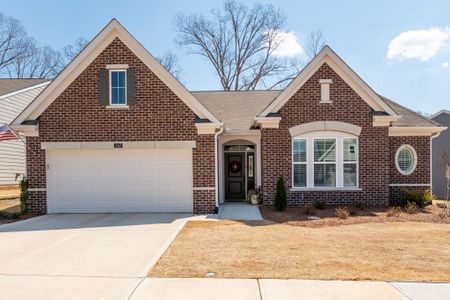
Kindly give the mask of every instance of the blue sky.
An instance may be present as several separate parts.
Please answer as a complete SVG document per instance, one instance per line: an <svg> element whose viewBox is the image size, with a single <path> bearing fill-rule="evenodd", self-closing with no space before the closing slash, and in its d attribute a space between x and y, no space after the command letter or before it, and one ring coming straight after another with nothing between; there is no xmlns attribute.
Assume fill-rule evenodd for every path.
<svg viewBox="0 0 450 300"><path fill-rule="evenodd" d="M379 93L413 109L432 113L444 108L450 110L450 1L279 1L264 1L257 2L271 4L282 9L287 14L287 31L294 33L300 46L305 42L306 36L309 31L318 29L322 30L329 45L370 85ZM59 48L72 43L81 36L89 40L112 18L117 18L152 54L159 55L170 49L177 55L182 69L182 80L190 90L221 89L210 65L200 57L189 55L174 44L175 35L173 17L177 13L208 13L212 8L220 6L222 1L207 1L187 0L145 1L89 0L65 1L61 0L21 1L0 0L0 11L19 19L31 35L43 45ZM245 1L251 3L256 1Z"/></svg>

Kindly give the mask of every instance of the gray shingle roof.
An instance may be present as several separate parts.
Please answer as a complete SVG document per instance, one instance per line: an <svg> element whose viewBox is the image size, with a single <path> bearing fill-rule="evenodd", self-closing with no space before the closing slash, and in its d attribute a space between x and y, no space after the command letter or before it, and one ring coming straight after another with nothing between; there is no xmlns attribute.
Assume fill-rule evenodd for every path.
<svg viewBox="0 0 450 300"><path fill-rule="evenodd" d="M441 126L440 124L421 115L385 97L380 95L380 96L397 114L401 116L401 118L395 122L392 123L393 127L424 127Z"/></svg>
<svg viewBox="0 0 450 300"><path fill-rule="evenodd" d="M47 79L12 79L0 78L0 96L7 94L36 85L50 80Z"/></svg>
<svg viewBox="0 0 450 300"><path fill-rule="evenodd" d="M253 124L254 118L276 98L281 91L235 91L231 92L221 91L200 91L192 93L200 102L224 123L227 131L240 131L250 129ZM380 96L395 112L402 117L392 124L396 127L422 127L441 126L437 122L430 120L407 108L391 100L380 95Z"/></svg>
<svg viewBox="0 0 450 300"><path fill-rule="evenodd" d="M206 91L202 92L192 92L193 95L208 109L218 118L224 123L227 131L241 131L250 129L253 124L254 119L269 103L273 101L280 91Z"/></svg>

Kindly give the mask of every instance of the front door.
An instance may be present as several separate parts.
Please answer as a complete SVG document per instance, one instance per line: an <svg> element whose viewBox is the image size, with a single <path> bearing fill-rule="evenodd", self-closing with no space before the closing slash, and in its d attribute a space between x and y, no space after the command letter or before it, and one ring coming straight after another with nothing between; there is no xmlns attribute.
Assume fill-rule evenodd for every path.
<svg viewBox="0 0 450 300"><path fill-rule="evenodd" d="M225 153L225 200L238 201L245 200L245 153Z"/></svg>

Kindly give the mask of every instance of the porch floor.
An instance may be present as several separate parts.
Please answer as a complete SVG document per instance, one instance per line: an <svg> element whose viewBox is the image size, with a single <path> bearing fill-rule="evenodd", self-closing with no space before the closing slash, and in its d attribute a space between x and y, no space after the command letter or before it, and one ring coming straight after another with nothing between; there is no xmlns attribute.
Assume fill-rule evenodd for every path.
<svg viewBox="0 0 450 300"><path fill-rule="evenodd" d="M263 220L259 210L258 206L245 203L225 203L221 205L219 219L238 220Z"/></svg>

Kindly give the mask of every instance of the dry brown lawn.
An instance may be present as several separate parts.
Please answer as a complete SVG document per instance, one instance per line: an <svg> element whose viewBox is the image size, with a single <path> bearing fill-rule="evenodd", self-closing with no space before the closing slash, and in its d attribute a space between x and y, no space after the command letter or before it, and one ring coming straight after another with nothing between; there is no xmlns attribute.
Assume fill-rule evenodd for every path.
<svg viewBox="0 0 450 300"><path fill-rule="evenodd" d="M286 278L361 280L437 281L450 282L450 224L441 224L410 222L365 223L350 225L313 228L276 223L269 221L256 222L212 221L192 221L187 223L176 239L148 275L152 277L205 277L206 273L214 272L216 278Z"/></svg>

